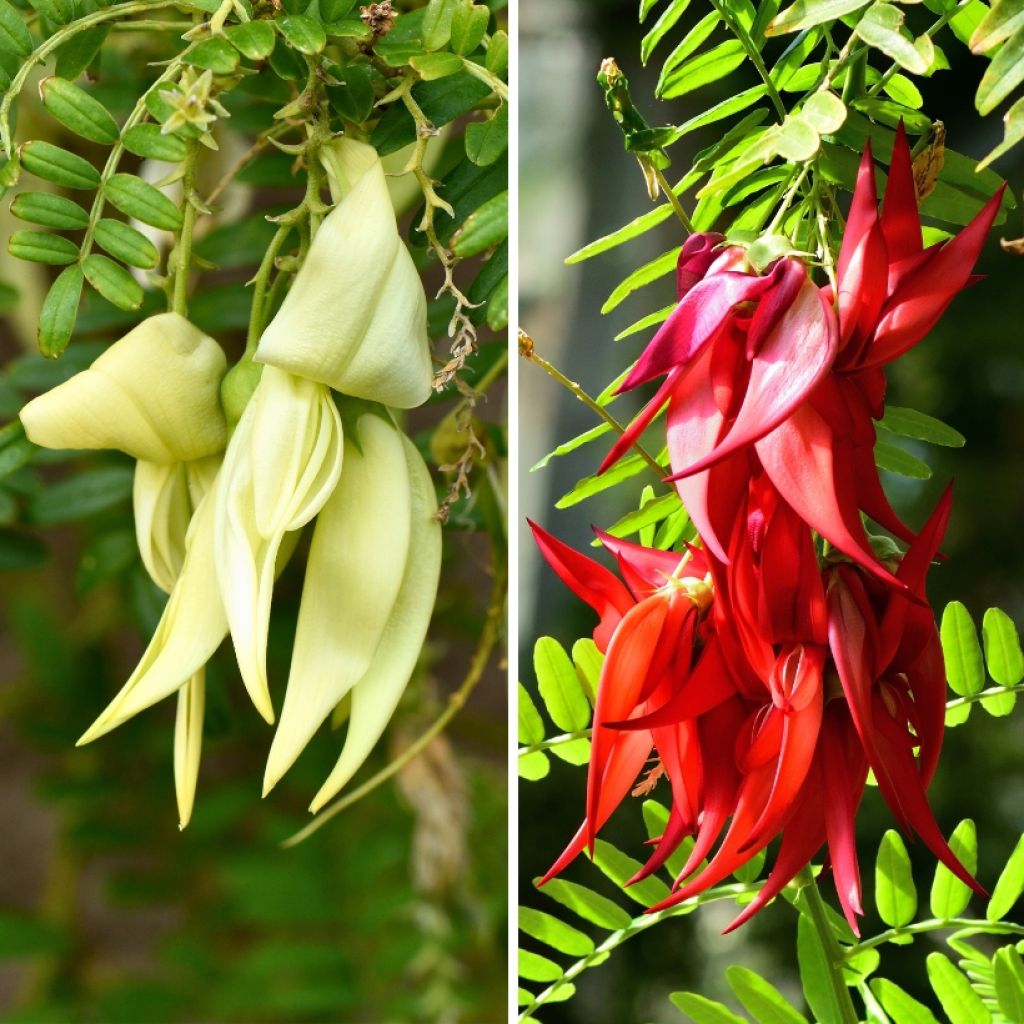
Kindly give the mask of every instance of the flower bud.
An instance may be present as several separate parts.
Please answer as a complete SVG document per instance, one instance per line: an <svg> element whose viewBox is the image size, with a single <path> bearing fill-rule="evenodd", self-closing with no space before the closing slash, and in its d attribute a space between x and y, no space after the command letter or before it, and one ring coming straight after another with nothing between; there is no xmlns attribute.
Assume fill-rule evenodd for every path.
<svg viewBox="0 0 1024 1024"><path fill-rule="evenodd" d="M336 488L317 519L308 560L289 677L280 720L269 754L264 786L265 793L277 783L334 708L370 668L399 595L409 555L412 497L404 437L393 425L374 413L365 413L345 438L344 469Z"/></svg>
<svg viewBox="0 0 1024 1024"><path fill-rule="evenodd" d="M327 385L342 393L406 409L426 402L431 390L432 368L426 328L426 296L411 257L401 240L380 159L373 147L344 137L327 147L324 157L333 184L343 196L315 234L307 256L279 310L263 334L255 356L256 360Z"/></svg>
<svg viewBox="0 0 1024 1024"><path fill-rule="evenodd" d="M335 488L342 466L342 425L334 400L326 387L268 366L230 441L222 466L215 531L215 559L217 576L242 678L256 707L268 722L275 720L266 676L266 645L273 587L281 547L286 533L300 529L318 513Z"/></svg>
<svg viewBox="0 0 1024 1024"><path fill-rule="evenodd" d="M430 474L415 445L402 435L411 488L411 525L409 555L396 601L389 617L376 652L366 672L351 690L350 723L340 758L309 808L315 813L344 786L362 765L389 722L405 690L420 655L435 603L441 560L441 526L434 517L437 507L436 495Z"/></svg>
<svg viewBox="0 0 1024 1024"><path fill-rule="evenodd" d="M178 314L168 313L149 317L104 352L91 367L25 405L20 416L30 440L44 447L58 449L118 449L138 459L161 463L182 462L209 456L223 449L227 431L217 392L227 364L223 352L215 341Z"/></svg>

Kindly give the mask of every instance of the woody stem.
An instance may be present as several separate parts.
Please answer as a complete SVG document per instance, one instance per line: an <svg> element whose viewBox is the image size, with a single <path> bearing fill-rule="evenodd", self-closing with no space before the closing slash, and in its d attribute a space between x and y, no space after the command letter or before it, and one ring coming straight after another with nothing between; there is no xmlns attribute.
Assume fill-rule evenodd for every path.
<svg viewBox="0 0 1024 1024"><path fill-rule="evenodd" d="M826 967L838 1010L843 1024L858 1024L859 1017L842 974L843 953L827 918L825 904L817 885L812 869L809 864L803 868L795 879L806 896L809 918L817 934L823 950Z"/></svg>

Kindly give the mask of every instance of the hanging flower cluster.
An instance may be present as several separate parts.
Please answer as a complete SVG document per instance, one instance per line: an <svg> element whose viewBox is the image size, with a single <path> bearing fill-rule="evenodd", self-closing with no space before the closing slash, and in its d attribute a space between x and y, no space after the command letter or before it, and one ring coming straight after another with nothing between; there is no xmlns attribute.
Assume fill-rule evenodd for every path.
<svg viewBox="0 0 1024 1024"><path fill-rule="evenodd" d="M177 313L151 316L110 347L91 367L28 404L20 414L29 439L48 448L118 449L137 459L134 505L139 548L150 577L170 596L153 638L127 683L79 741L89 743L170 694L179 694L174 764L181 825L187 824L193 804L202 735L205 664L230 634L242 680L258 712L271 724L276 719L267 676L267 636L275 578L289 561L302 528L315 520L283 708L268 757L263 793L275 786L326 719L347 699L350 724L340 759L310 806L316 811L353 776L383 732L415 668L431 616L439 577L441 544L434 487L423 459L388 411L423 404L432 386L424 291L410 255L400 238L381 163L373 147L342 137L321 150L336 204L319 228L283 304L267 328L241 380L259 379L237 402L237 381L225 406L240 413L232 424L221 406L231 380L220 346Z"/></svg>
<svg viewBox="0 0 1024 1024"><path fill-rule="evenodd" d="M666 405L671 476L703 543L680 553L650 549L598 534L618 564L622 579L533 526L542 553L561 579L601 616L593 639L605 655L595 709L584 825L544 878L549 880L584 850L637 781L652 755L672 788L669 823L635 882L662 866L688 835L696 842L662 910L715 886L781 835L769 878L731 927L741 925L781 891L825 844L844 913L854 929L862 907L854 821L870 770L901 828L918 835L939 860L977 892L984 892L950 850L925 798L942 743L946 687L941 645L925 591L925 577L942 539L952 503L949 488L919 534L900 521L884 494L873 455L875 427L884 410L885 366L923 339L970 276L1002 198L998 193L959 235L945 243L924 248L909 149L902 127L896 136L884 205L879 213L870 144L864 153L836 270L836 289L814 286L803 263L786 256L759 274L718 234L689 237L678 262L679 304L646 349L620 390L665 376L658 392L612 449L602 468L613 465ZM864 514L908 544L904 554L867 536Z"/></svg>

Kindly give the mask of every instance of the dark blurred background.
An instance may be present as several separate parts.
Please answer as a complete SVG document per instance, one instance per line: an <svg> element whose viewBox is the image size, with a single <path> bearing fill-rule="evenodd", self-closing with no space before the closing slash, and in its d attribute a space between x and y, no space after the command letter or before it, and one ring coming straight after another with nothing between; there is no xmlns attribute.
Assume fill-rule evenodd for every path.
<svg viewBox="0 0 1024 1024"><path fill-rule="evenodd" d="M600 59L613 55L630 79L634 100L651 124L679 123L756 81L746 66L721 82L664 104L653 98L659 62L708 7L695 3L643 70L639 60L642 29L633 0L522 0L520 61L521 321L541 353L595 395L640 352L651 331L614 343L614 335L647 313L675 300L669 278L641 290L606 317L598 309L614 286L636 267L681 241L674 222L583 264L564 266L567 255L651 208L635 159L626 152L594 79ZM1024 235L1020 208L995 230L979 265L986 279L958 298L929 339L896 365L890 376L889 402L925 411L950 423L969 438L965 449L914 448L935 470L924 484L884 473L894 503L912 524L920 524L950 477L956 480L954 513L944 546L949 559L931 574L930 595L937 610L954 598L964 601L978 623L989 605L1003 608L1020 624L1024 616L1024 263L1000 250L997 239ZM680 1020L665 996L686 989L731 1001L722 973L728 964L745 964L770 978L800 1005L801 999L795 968L795 912L781 900L732 936L718 935L735 911L725 903L655 927L615 951L608 962L580 976L576 998L538 1012L545 1024ZM964 816L976 820L980 846L979 879L990 887L1024 827L1024 728L1019 714L996 720L976 707L967 723L950 731L930 800L946 833ZM606 445L599 441L530 474L529 468L558 443L596 424L590 412L536 368L521 363L521 509L564 540L582 549L590 541L589 523L610 524L625 512L622 488L561 512L551 506L576 480L593 472ZM541 782L520 782L520 881L522 902L540 909L555 906L533 890L532 880L547 868L581 821L585 772L552 758L551 774ZM925 97L924 112L945 122L949 148L980 158L1002 138L1001 111L981 121L973 107L974 91L987 65L947 32L938 38L953 67L917 83ZM592 629L592 615L540 563L527 530L520 524L520 658L524 683L535 688L531 663L534 638L549 633L567 645ZM858 818L867 907L864 934L877 930L871 866L883 831L894 824L877 793L869 791ZM886 947L882 972L919 998L930 1000L923 964L931 942L923 938L910 947ZM639 806L626 804L607 828L607 838L636 857L644 837ZM672 181L686 168L688 159L726 130L718 124L690 135L673 149ZM581 857L564 875L624 902L622 895ZM1020 200L1024 174L1024 148L995 164ZM918 845L910 846L924 905L933 869L933 858ZM626 399L616 415L628 419Z"/></svg>

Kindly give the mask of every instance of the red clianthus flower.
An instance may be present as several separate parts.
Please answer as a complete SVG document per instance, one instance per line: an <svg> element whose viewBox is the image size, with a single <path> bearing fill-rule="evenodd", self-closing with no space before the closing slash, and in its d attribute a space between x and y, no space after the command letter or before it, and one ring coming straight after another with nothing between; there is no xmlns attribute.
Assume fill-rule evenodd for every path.
<svg viewBox="0 0 1024 1024"><path fill-rule="evenodd" d="M585 848L593 849L595 836L636 782L656 746L673 786L674 813L686 827L679 839L693 829L699 809L700 764L696 757L693 720L725 685L732 690L725 676L689 688L696 634L711 599L706 556L696 548L680 554L641 547L598 532L606 547L615 555L624 583L602 565L570 548L531 522L533 534L546 560L567 586L598 613L600 621L594 632L594 641L605 656L596 699L587 787L586 820L544 880L558 873ZM620 729L614 727L658 710L682 689L698 699L666 725L652 719L643 729Z"/></svg>
<svg viewBox="0 0 1024 1024"><path fill-rule="evenodd" d="M924 579L948 520L951 498L949 490L894 571L902 590L847 561L819 566L810 532L762 472L751 479L729 545L728 564L690 552L681 582L678 553L656 551L600 535L616 557L627 587L606 569L532 526L541 549L560 577L602 616L594 638L606 653L595 713L586 821L542 881L555 876L587 846L634 785L654 751L671 786L672 807L666 830L634 882L659 869L689 834L696 842L670 897L651 910L665 909L717 885L781 835L773 868L757 897L730 927L737 927L769 902L826 844L842 907L853 928L862 910L854 821L870 767L900 826L921 839L959 878L983 892L948 847L927 804L926 791L941 749L945 704L945 677L935 622L924 598ZM713 601L702 573L706 568L713 582Z"/></svg>
<svg viewBox="0 0 1024 1024"><path fill-rule="evenodd" d="M884 208L879 215L870 145L865 150L837 267L839 320L835 317L831 287L816 289L797 259L781 258L762 276L746 267L742 250L728 247L709 260L722 236L694 234L683 248L679 262L680 301L620 388L623 392L664 374L663 385L605 459L602 470L618 460L668 401L667 436L673 480L708 549L719 559L728 560L724 550L754 457L802 519L855 562L893 584L893 578L872 551L860 519L861 511L908 543L914 536L891 509L874 464L875 418L882 417L885 382L882 366L917 344L934 325L957 292L970 282L972 270L1002 199L998 191L959 236L924 249L909 149L902 126L896 134Z"/></svg>

